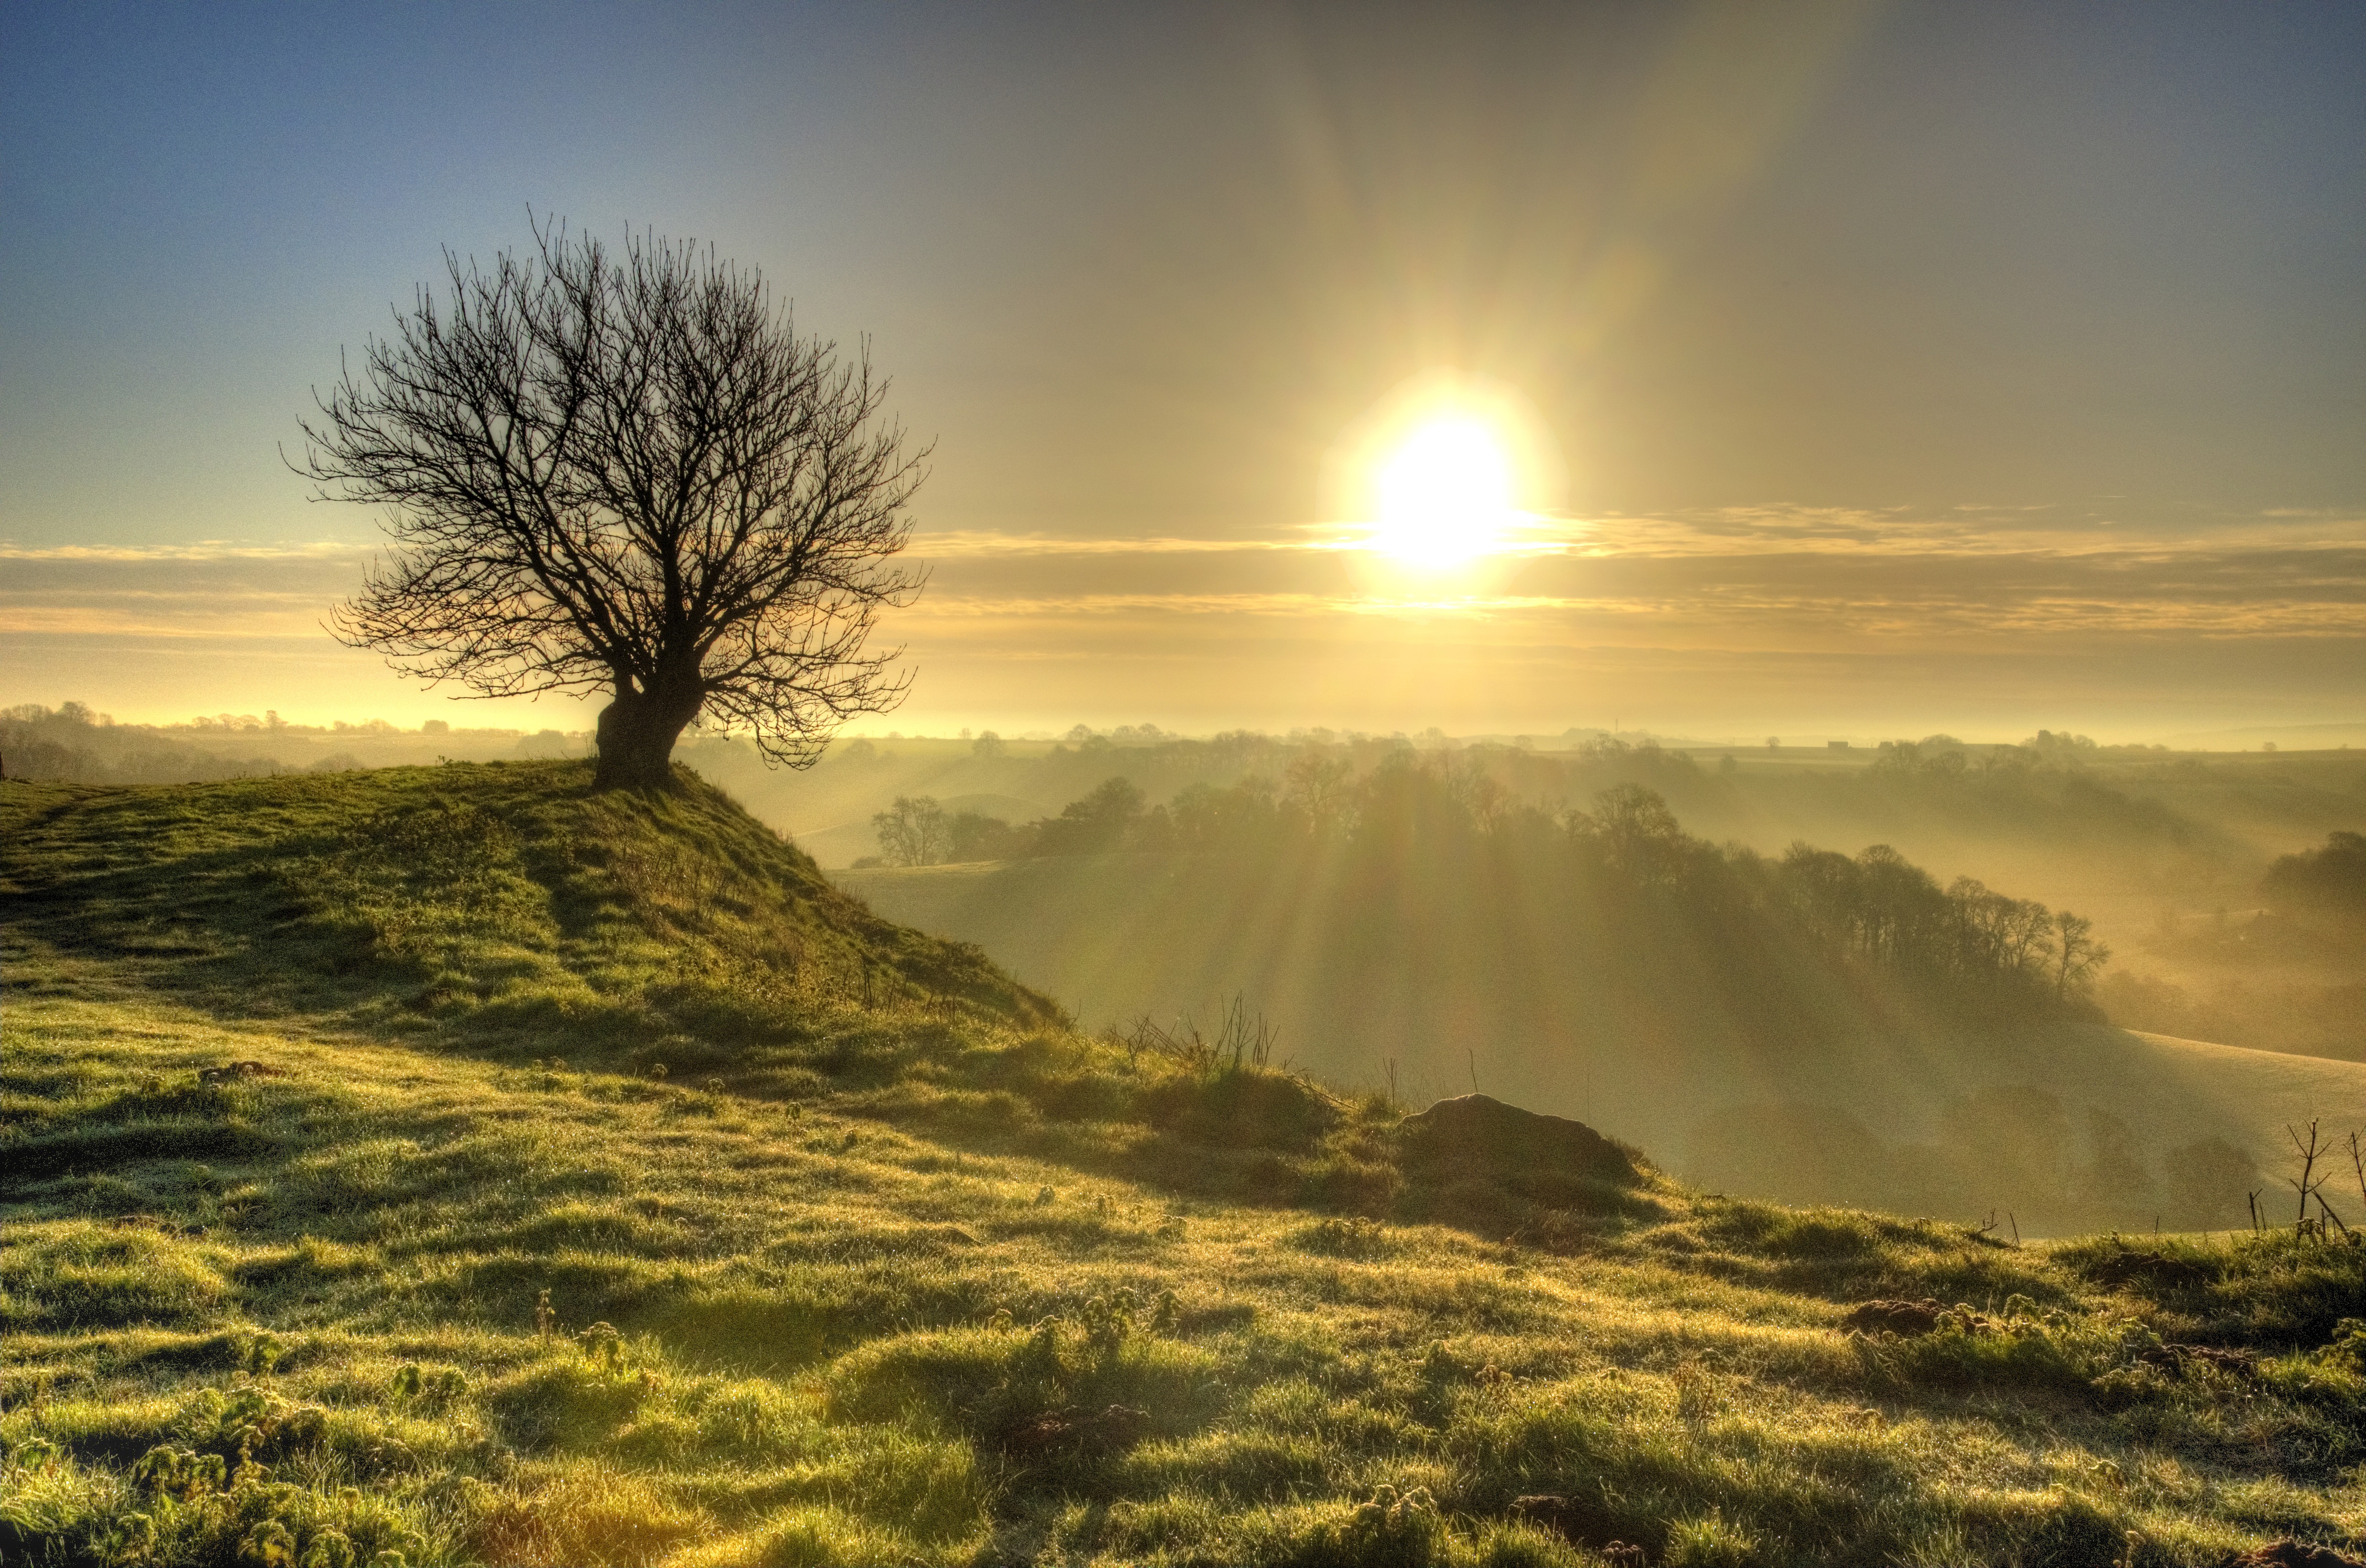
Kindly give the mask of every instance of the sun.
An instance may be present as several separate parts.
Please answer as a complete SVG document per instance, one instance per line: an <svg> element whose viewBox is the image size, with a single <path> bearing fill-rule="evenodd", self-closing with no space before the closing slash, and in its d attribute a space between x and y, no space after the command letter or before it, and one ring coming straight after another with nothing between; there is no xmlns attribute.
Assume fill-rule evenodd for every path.
<svg viewBox="0 0 2366 1568"><path fill-rule="evenodd" d="M1460 566L1496 548L1513 511L1512 470L1504 442L1486 421L1464 415L1436 416L1414 427L1379 465L1373 477L1379 513L1369 545L1408 566L1440 571Z"/></svg>

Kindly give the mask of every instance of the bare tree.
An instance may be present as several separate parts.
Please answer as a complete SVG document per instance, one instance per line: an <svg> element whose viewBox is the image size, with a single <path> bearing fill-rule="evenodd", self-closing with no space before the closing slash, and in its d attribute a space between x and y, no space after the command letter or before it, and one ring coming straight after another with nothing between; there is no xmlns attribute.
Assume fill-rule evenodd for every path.
<svg viewBox="0 0 2366 1568"><path fill-rule="evenodd" d="M1607 862L1639 883L1658 885L1674 880L1686 841L1681 826L1662 796L1645 787L1628 782L1596 793L1594 813L1572 813L1570 823L1574 831L1595 837Z"/></svg>
<svg viewBox="0 0 2366 1568"><path fill-rule="evenodd" d="M1326 834L1345 819L1351 797L1349 783L1352 767L1348 757L1309 747L1301 753L1286 768L1288 798L1303 812L1316 834Z"/></svg>
<svg viewBox="0 0 2366 1568"><path fill-rule="evenodd" d="M446 252L450 296L441 303L424 286L389 340L374 339L306 421L304 473L321 498L389 506L392 549L332 622L341 641L381 651L400 671L494 697L572 689L613 692L598 722L600 787L665 783L673 743L694 719L747 729L768 759L807 767L844 720L896 706L910 679L889 673L900 650L866 650L879 610L910 602L922 575L890 565L911 529L905 509L922 478L924 458L880 412L886 389L863 351L848 359L821 339L799 337L756 273L653 236L630 238L620 257L554 223L536 228L531 253L502 252L486 271Z"/></svg>
<svg viewBox="0 0 2366 1568"><path fill-rule="evenodd" d="M2081 985L2112 957L2111 947L2091 936L2091 921L2065 910L2054 913L2054 923L2058 940L2052 950L2057 994L2066 997Z"/></svg>
<svg viewBox="0 0 2366 1568"><path fill-rule="evenodd" d="M934 865L945 860L951 848L951 824L939 801L930 797L915 798L896 796L891 808L873 815L873 831L884 858L895 866L922 867Z"/></svg>

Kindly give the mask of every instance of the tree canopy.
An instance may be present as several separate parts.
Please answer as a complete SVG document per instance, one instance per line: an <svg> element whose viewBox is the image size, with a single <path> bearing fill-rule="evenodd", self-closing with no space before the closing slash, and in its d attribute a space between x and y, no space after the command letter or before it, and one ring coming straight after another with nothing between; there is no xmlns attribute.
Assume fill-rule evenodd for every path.
<svg viewBox="0 0 2366 1568"><path fill-rule="evenodd" d="M535 229L534 249L480 266L447 252L448 295L440 301L424 286L388 339L373 339L305 422L305 473L322 498L382 505L393 546L332 623L342 641L380 651L402 672L488 697L604 689L613 695L597 725L602 785L663 783L681 731L698 719L749 732L769 760L806 766L845 719L894 707L910 679L890 670L900 651L868 646L880 610L910 602L922 575L896 566L925 458L881 412L887 386L862 353L796 334L787 308L775 307L760 276L694 246L632 236L619 255L554 223Z"/></svg>

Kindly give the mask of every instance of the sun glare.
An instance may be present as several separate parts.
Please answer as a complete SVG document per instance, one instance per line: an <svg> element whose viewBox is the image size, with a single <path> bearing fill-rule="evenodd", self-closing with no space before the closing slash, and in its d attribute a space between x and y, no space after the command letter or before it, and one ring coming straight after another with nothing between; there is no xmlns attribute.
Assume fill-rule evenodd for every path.
<svg viewBox="0 0 2366 1568"><path fill-rule="evenodd" d="M1375 548L1408 565L1438 570L1459 566L1495 548L1512 511L1512 476L1504 445L1487 423L1467 417L1440 417L1417 426L1387 457L1374 475L1379 514L1371 543Z"/></svg>

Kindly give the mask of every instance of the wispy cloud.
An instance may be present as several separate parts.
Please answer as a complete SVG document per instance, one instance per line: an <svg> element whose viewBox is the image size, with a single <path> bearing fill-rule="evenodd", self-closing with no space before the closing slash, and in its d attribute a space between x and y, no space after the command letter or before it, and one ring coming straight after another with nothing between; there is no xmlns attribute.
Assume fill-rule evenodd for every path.
<svg viewBox="0 0 2366 1568"><path fill-rule="evenodd" d="M0 561L127 563L241 561L317 561L366 558L380 546L346 541L260 543L228 541L193 541L157 545L73 545L29 547L0 541Z"/></svg>
<svg viewBox="0 0 2366 1568"><path fill-rule="evenodd" d="M916 534L909 548L912 554L928 559L988 557L1132 555L1155 554L1263 554L1310 548L1305 543L1285 539L1235 539L1176 537L1111 538L1060 536L1034 532L1018 533L986 531L935 531Z"/></svg>
<svg viewBox="0 0 2366 1568"><path fill-rule="evenodd" d="M1467 627L1519 625L1548 643L1602 637L1636 644L1817 647L1842 640L1903 647L2054 635L2366 638L2366 520L2328 512L2197 521L2183 531L2066 521L2060 509L1957 508L1940 517L1840 509L1758 508L1680 516L1527 519L1505 552L1469 578L1424 579L1389 569L1332 526L1256 538L1092 537L971 530L923 534L912 551L936 567L930 591L891 630L916 642L970 635L987 622L1055 640L1063 623L1234 624L1256 621L1369 626L1391 620ZM0 632L41 635L321 637L321 622L375 546L343 541L268 543L205 540L157 547L0 545Z"/></svg>

